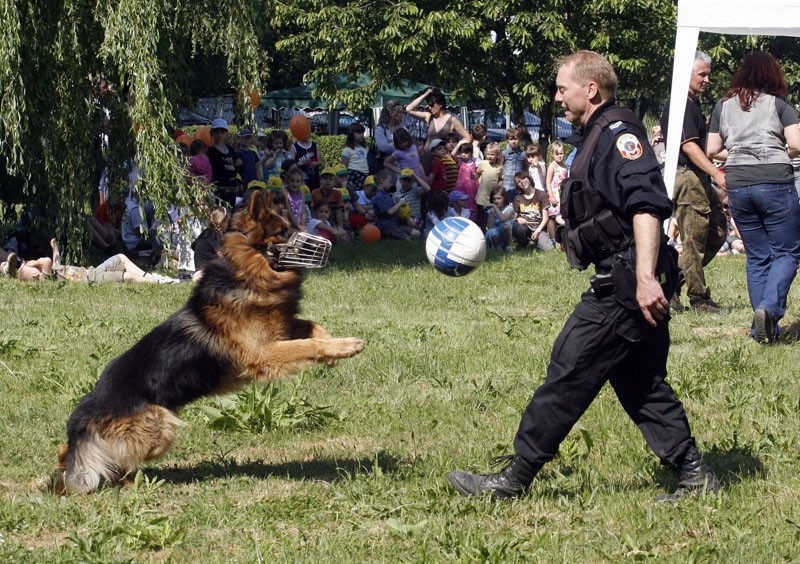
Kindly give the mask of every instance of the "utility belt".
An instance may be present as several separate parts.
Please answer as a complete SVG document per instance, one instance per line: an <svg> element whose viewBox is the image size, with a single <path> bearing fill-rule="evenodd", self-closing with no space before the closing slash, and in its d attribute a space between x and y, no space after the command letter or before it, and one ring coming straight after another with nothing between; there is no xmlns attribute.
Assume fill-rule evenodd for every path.
<svg viewBox="0 0 800 564"><path fill-rule="evenodd" d="M614 254L610 267L605 266L597 268L597 273L590 278L591 289L598 298L613 296L620 305L629 309L638 310L639 306L636 296L637 281L636 276L636 248L632 246L627 249ZM674 248L667 245L665 241L662 241L656 266L656 278L661 286L667 300L671 299L680 282L680 270L677 263L678 255Z"/></svg>
<svg viewBox="0 0 800 564"><path fill-rule="evenodd" d="M598 272L590 278L590 286L593 292L599 297L606 297L612 294L615 288L612 272Z"/></svg>

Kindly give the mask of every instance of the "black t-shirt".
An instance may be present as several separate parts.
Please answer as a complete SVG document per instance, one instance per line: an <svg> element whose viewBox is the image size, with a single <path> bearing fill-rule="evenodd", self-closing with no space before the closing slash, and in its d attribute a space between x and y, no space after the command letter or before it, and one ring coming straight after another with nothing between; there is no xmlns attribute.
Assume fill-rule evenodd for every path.
<svg viewBox="0 0 800 564"><path fill-rule="evenodd" d="M697 97L688 92L681 137L681 145L687 142L693 142L699 145L701 149L705 152L707 131L705 118L702 113L700 101ZM668 100L663 110L660 122L664 139L668 139L668 122L670 105L670 101ZM678 165L688 166L692 164L689 158L682 150L679 152Z"/></svg>
<svg viewBox="0 0 800 564"><path fill-rule="evenodd" d="M222 153L216 146L210 147L206 153L211 165L215 182L219 186L224 186L229 187L234 186L238 186L239 183L236 177L237 172L235 168L235 162L237 158L237 153L230 145L224 145L227 149L227 154ZM231 170L225 167L233 167Z"/></svg>

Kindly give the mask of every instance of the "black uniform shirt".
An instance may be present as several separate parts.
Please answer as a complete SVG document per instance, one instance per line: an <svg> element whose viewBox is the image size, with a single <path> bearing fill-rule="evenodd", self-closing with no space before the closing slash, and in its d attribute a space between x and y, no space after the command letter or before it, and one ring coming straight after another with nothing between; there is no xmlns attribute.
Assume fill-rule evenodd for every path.
<svg viewBox="0 0 800 564"><path fill-rule="evenodd" d="M589 177L593 187L600 193L614 211L632 222L633 216L639 213L647 213L655 215L664 220L672 215L672 202L668 197L657 159L640 124L617 121L611 123L601 134L596 145L589 172ZM595 110L583 131L587 131L600 115L613 105L613 100Z"/></svg>

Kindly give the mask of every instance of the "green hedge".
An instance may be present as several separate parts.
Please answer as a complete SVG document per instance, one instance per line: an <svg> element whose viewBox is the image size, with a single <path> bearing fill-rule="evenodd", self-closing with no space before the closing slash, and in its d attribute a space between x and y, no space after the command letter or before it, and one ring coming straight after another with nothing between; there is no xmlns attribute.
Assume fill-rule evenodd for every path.
<svg viewBox="0 0 800 564"><path fill-rule="evenodd" d="M312 138L318 145L321 157L326 167L341 163L341 153L345 146L346 139L346 135L325 135L321 136L314 134Z"/></svg>

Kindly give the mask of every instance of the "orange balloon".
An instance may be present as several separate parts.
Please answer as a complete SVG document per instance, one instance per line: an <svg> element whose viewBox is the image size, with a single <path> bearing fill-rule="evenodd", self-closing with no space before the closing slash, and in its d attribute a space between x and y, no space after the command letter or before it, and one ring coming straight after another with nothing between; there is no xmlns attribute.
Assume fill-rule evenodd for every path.
<svg viewBox="0 0 800 564"><path fill-rule="evenodd" d="M176 140L176 142L180 144L181 143L187 146L188 147L190 147L194 139L195 138L190 135L186 134L181 134Z"/></svg>
<svg viewBox="0 0 800 564"><path fill-rule="evenodd" d="M261 94L254 90L252 92L251 90L249 97L250 97L251 107L253 109L259 107L261 100Z"/></svg>
<svg viewBox="0 0 800 564"><path fill-rule="evenodd" d="M213 143L210 126L201 126L196 130L194 135L194 139L198 139L203 141L207 147L212 147Z"/></svg>
<svg viewBox="0 0 800 564"><path fill-rule="evenodd" d="M305 115L297 114L290 119L289 128L293 136L300 141L305 142L309 139L311 131L311 122Z"/></svg>
<svg viewBox="0 0 800 564"><path fill-rule="evenodd" d="M371 244L381 240L381 233L379 229L375 225L371 224L366 224L361 230L361 242Z"/></svg>

